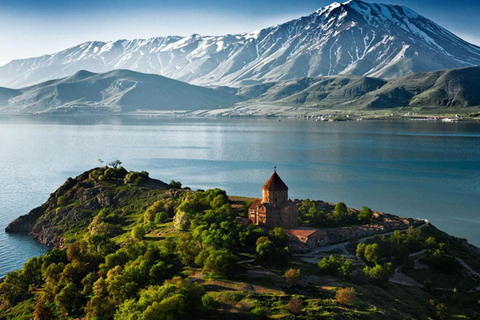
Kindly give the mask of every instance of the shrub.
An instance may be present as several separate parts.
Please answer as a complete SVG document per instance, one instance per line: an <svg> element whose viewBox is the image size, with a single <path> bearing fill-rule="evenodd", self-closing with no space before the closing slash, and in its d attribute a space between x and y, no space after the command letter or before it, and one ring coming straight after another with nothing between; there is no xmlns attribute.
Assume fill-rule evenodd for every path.
<svg viewBox="0 0 480 320"><path fill-rule="evenodd" d="M338 222L342 221L344 219L348 212L346 204L342 202L340 202L336 204L336 205L333 212L334 219Z"/></svg>
<svg viewBox="0 0 480 320"><path fill-rule="evenodd" d="M57 198L57 205L58 207L62 207L66 205L68 202L68 200L63 196L61 196Z"/></svg>
<svg viewBox="0 0 480 320"><path fill-rule="evenodd" d="M323 258L317 265L322 273L325 273L334 275L338 274L338 270L341 266L341 263L332 255L330 255L329 258Z"/></svg>
<svg viewBox="0 0 480 320"><path fill-rule="evenodd" d="M342 288L337 291L336 296L336 302L342 305L347 305L349 306L354 304L356 299L356 292L354 288L349 287L347 288Z"/></svg>
<svg viewBox="0 0 480 320"><path fill-rule="evenodd" d="M214 310L220 307L220 303L217 301L215 299L211 294L207 293L202 298L202 304L205 310L210 311Z"/></svg>
<svg viewBox="0 0 480 320"><path fill-rule="evenodd" d="M361 211L358 215L358 220L364 223L369 222L373 217L373 213L371 209L365 206L363 206Z"/></svg>
<svg viewBox="0 0 480 320"><path fill-rule="evenodd" d="M164 223L169 217L167 213L162 211L163 212L158 212L156 215L155 219L155 223Z"/></svg>
<svg viewBox="0 0 480 320"><path fill-rule="evenodd" d="M238 258L233 254L226 250L211 250L209 254L204 263L203 271L208 271L212 272L216 274L224 275L228 275L232 274L235 269Z"/></svg>
<svg viewBox="0 0 480 320"><path fill-rule="evenodd" d="M139 184L143 183L147 181L149 176L149 173L145 171L139 172L132 172L134 171L130 172L125 176L124 183L127 184Z"/></svg>
<svg viewBox="0 0 480 320"><path fill-rule="evenodd" d="M102 177L105 170L104 168L99 168L94 170L89 173L89 179L96 181L99 181L101 175Z"/></svg>
<svg viewBox="0 0 480 320"><path fill-rule="evenodd" d="M176 189L180 189L182 187L182 183L179 181L171 180L169 184L170 187Z"/></svg>
<svg viewBox="0 0 480 320"><path fill-rule="evenodd" d="M145 229L143 227L139 226L135 226L132 230L132 238L136 240L142 240L145 235Z"/></svg>
<svg viewBox="0 0 480 320"><path fill-rule="evenodd" d="M262 307L255 307L250 311L250 315L251 319L267 319L268 317L268 310Z"/></svg>
<svg viewBox="0 0 480 320"><path fill-rule="evenodd" d="M391 275L392 276L394 272L394 267L392 263L389 262L384 265L375 265L375 267L368 267L368 266L364 268L364 272L369 275L371 282L377 284L381 284L388 281Z"/></svg>
<svg viewBox="0 0 480 320"><path fill-rule="evenodd" d="M190 215L185 212L181 211L177 211L177 212L174 218L174 226L176 230L182 231L186 231L189 229L190 225Z"/></svg>
<svg viewBox="0 0 480 320"><path fill-rule="evenodd" d="M287 234L284 228L280 227L276 227L268 233L269 237L273 243L274 242L277 246L285 246L287 241Z"/></svg>
<svg viewBox="0 0 480 320"><path fill-rule="evenodd" d="M285 279L288 285L294 285L298 283L301 278L301 273L300 269L296 269L290 268L285 273Z"/></svg>
<svg viewBox="0 0 480 320"><path fill-rule="evenodd" d="M111 168L107 168L109 169L106 169L103 176L103 180L108 180L115 179L116 177L116 170Z"/></svg>
<svg viewBox="0 0 480 320"><path fill-rule="evenodd" d="M292 297L287 305L288 310L294 314L299 314L302 312L303 308L303 303L301 299L297 297Z"/></svg>

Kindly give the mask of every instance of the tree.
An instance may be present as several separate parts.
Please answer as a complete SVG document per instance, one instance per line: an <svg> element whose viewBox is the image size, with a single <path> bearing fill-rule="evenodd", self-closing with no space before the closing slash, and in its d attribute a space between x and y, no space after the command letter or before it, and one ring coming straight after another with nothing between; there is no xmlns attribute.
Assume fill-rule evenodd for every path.
<svg viewBox="0 0 480 320"><path fill-rule="evenodd" d="M145 235L145 229L141 226L135 226L132 230L132 238L135 240L142 240Z"/></svg>
<svg viewBox="0 0 480 320"><path fill-rule="evenodd" d="M281 246L282 247L286 245L287 239L287 234L284 228L282 227L277 227L275 228L268 233L269 237L277 246Z"/></svg>
<svg viewBox="0 0 480 320"><path fill-rule="evenodd" d="M108 164L108 165L113 167L115 169L123 163L119 160L117 159L113 161Z"/></svg>
<svg viewBox="0 0 480 320"><path fill-rule="evenodd" d="M317 265L319 267L320 271L320 272L334 275L338 274L338 270L341 266L341 262L332 255L330 255L329 258L324 257Z"/></svg>
<svg viewBox="0 0 480 320"><path fill-rule="evenodd" d="M180 256L182 263L190 266L194 264L196 258L201 250L197 243L190 234L186 234L181 237L177 245L177 251Z"/></svg>
<svg viewBox="0 0 480 320"><path fill-rule="evenodd" d="M378 265L378 264L373 267L368 267L368 266L364 268L364 272L369 275L371 282L377 284L381 284L388 281L391 276L393 275L394 271L394 267L392 263L389 262L384 265Z"/></svg>
<svg viewBox="0 0 480 320"><path fill-rule="evenodd" d="M337 223L342 221L346 215L348 211L347 212L347 207L345 203L341 202L340 202L336 204L336 205L333 212L334 219L335 219Z"/></svg>
<svg viewBox="0 0 480 320"><path fill-rule="evenodd" d="M354 288L350 287L346 288L342 288L337 291L336 296L336 300L339 304L344 305L353 305L355 302L356 296L356 292Z"/></svg>
<svg viewBox="0 0 480 320"><path fill-rule="evenodd" d="M35 306L33 314L34 318L34 320L49 320L54 319L54 315L49 301L44 293L40 294L35 297Z"/></svg>
<svg viewBox="0 0 480 320"><path fill-rule="evenodd" d="M258 244L256 248L256 259L260 264L265 265L272 265L276 259L275 254L276 256L276 251L275 244L269 240L266 241Z"/></svg>
<svg viewBox="0 0 480 320"><path fill-rule="evenodd" d="M361 211L358 215L358 220L364 223L370 222L373 217L373 211L369 208L365 206L363 206Z"/></svg>
<svg viewBox="0 0 480 320"><path fill-rule="evenodd" d="M436 248L438 245L436 240L435 237L431 236L429 237L425 240L425 244L431 249Z"/></svg>
<svg viewBox="0 0 480 320"><path fill-rule="evenodd" d="M73 283L68 283L55 297L55 303L57 307L61 314L66 315L70 315L77 314L80 310L81 304L81 300L80 302L81 297L76 287Z"/></svg>
<svg viewBox="0 0 480 320"><path fill-rule="evenodd" d="M171 180L169 184L170 187L176 189L180 189L182 187L182 183L179 181Z"/></svg>
<svg viewBox="0 0 480 320"><path fill-rule="evenodd" d="M236 267L236 263L238 262L238 257L226 250L211 250L209 254L205 261L203 270L212 272L216 274L225 275L232 274Z"/></svg>
<svg viewBox="0 0 480 320"><path fill-rule="evenodd" d="M285 279L287 283L287 284L291 286L297 284L301 278L301 271L300 269L296 269L290 268L285 273Z"/></svg>
<svg viewBox="0 0 480 320"><path fill-rule="evenodd" d="M23 277L25 282L31 285L37 286L37 287L43 284L43 281L41 271L41 267L43 262L42 257L38 258L35 257L31 258L24 264L22 274Z"/></svg>
<svg viewBox="0 0 480 320"><path fill-rule="evenodd" d="M190 225L190 215L187 213L183 211L178 210L174 218L174 226L176 230L182 231L186 231L189 229Z"/></svg>
<svg viewBox="0 0 480 320"><path fill-rule="evenodd" d="M380 248L378 244L377 243L373 243L373 244L366 245L365 248L364 257L367 262L373 263L377 264L379 262L380 258Z"/></svg>

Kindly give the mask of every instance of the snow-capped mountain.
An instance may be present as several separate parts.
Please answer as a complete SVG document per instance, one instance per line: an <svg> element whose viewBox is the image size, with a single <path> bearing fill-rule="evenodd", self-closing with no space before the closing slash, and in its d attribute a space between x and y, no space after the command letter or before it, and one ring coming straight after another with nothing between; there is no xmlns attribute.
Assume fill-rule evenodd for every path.
<svg viewBox="0 0 480 320"><path fill-rule="evenodd" d="M174 36L153 38L144 40L122 40L111 42L87 42L54 54L29 59L15 60L0 68L0 85L17 88L43 81L72 75L79 70L84 69L94 72L104 72L116 69L128 69L140 72L157 74L194 84L209 85L241 85L316 76L341 74L393 78L414 72L429 71L470 66L480 64L480 48L461 39L432 21L403 6L378 4L355 0L342 3L334 3L320 9L308 16L250 33L220 36L201 36L197 34L185 37Z"/></svg>

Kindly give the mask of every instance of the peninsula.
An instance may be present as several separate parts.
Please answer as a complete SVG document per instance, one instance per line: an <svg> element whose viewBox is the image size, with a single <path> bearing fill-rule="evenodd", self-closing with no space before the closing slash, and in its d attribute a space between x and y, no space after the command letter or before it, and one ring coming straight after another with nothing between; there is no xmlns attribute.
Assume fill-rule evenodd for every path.
<svg viewBox="0 0 480 320"><path fill-rule="evenodd" d="M262 198L256 199L228 195L220 189L194 191L173 180L168 184L150 177L148 173L128 171L115 162L109 167L95 168L67 181L51 195L44 204L12 222L5 231L12 233L30 233L35 239L52 247L45 255L32 258L19 270L9 273L0 283L0 319L13 319L282 319L477 319L480 315L480 250L462 239L451 236L437 229L427 221L417 220L374 211L367 207L357 210L340 203L334 204L321 201L289 199L287 184L275 170L262 189Z"/></svg>

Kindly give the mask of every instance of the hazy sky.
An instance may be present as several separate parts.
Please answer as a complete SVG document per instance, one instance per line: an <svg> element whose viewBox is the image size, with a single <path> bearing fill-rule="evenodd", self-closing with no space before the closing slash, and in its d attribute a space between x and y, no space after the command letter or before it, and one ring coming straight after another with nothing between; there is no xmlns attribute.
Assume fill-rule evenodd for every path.
<svg viewBox="0 0 480 320"><path fill-rule="evenodd" d="M169 0L0 0L0 65L4 65L13 59L30 57L56 52L79 43L91 40L100 40L104 41L122 39L144 38L171 35L188 35L194 33L214 35L252 31L312 13L318 8L329 4L334 1L321 0ZM480 45L480 0L448 0L365 0L369 2L378 2L405 5L445 27L465 39Z"/></svg>

